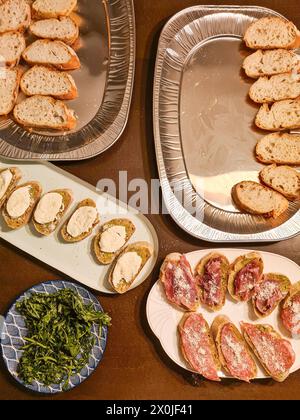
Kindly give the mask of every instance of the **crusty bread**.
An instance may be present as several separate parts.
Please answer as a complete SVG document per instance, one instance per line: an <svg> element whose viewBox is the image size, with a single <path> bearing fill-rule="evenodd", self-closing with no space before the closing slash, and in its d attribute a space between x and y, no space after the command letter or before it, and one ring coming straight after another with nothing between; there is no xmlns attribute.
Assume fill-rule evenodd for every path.
<svg viewBox="0 0 300 420"><path fill-rule="evenodd" d="M251 24L245 33L244 40L247 46L252 49L274 49L278 48L289 49L298 48L299 44L299 32L293 23L279 17L266 17L258 20Z"/></svg>
<svg viewBox="0 0 300 420"><path fill-rule="evenodd" d="M93 246L96 257L100 264L107 265L111 264L120 251L120 248L116 253L111 253L103 252L100 247L100 242L102 234L108 229L114 226L124 226L126 230L126 237L124 246L121 249L125 246L133 235L135 231L135 226L130 220L126 219L113 219L106 223L101 227L100 232L95 236Z"/></svg>
<svg viewBox="0 0 300 420"><path fill-rule="evenodd" d="M300 75L292 73L285 73L283 74L276 75L269 77L268 76L260 77L251 87L249 93L250 98L257 103L270 103L287 99L296 99L300 94Z"/></svg>
<svg viewBox="0 0 300 420"><path fill-rule="evenodd" d="M18 68L12 69L7 69L5 68L0 70L0 74L4 77L0 77L0 115L8 115L12 110L16 102L18 96L20 80L21 72Z"/></svg>
<svg viewBox="0 0 300 420"><path fill-rule="evenodd" d="M270 106L267 104L263 104L260 109L256 117L255 123L259 128L270 131L279 131L289 129L295 129L300 128L300 98L293 100L285 100L277 102Z"/></svg>
<svg viewBox="0 0 300 420"><path fill-rule="evenodd" d="M1 198L0 196L0 209L1 209L7 198L17 185L19 181L22 177L21 171L18 168L14 167L8 167L10 168L5 168L0 170L0 175L1 177L1 173L7 170L9 170L10 171L12 175L12 179L5 193Z"/></svg>
<svg viewBox="0 0 300 420"><path fill-rule="evenodd" d="M292 308L293 302L293 298L297 298L298 301L298 296L300 293L300 281L298 282L291 285L291 286L288 294L283 302L280 312L280 315L282 323L286 330L294 337L299 338L299 334L300 328L298 321L298 310L294 312ZM294 320L289 317L284 316L284 313L287 309L288 313L290 311L296 315Z"/></svg>
<svg viewBox="0 0 300 420"><path fill-rule="evenodd" d="M26 127L46 128L56 130L72 130L76 125L76 119L73 111L66 106L64 102L52 98L52 97L36 95L28 98L15 106L13 114L16 121L20 124Z"/></svg>
<svg viewBox="0 0 300 420"><path fill-rule="evenodd" d="M288 166L278 166L274 164L263 169L260 173L260 178L263 183L269 187L279 192L283 195L289 200L300 199L300 175L295 169Z"/></svg>
<svg viewBox="0 0 300 420"><path fill-rule="evenodd" d="M115 260L112 267L108 278L110 283L113 288L117 293L122 294L126 293L130 288L149 260L153 254L153 249L152 245L146 242L137 242L127 246L118 256ZM130 252L134 252L138 254L142 261L141 265L138 271L133 279L129 282L125 281L123 278L118 285L114 285L113 281L113 277L114 271L118 262L123 255Z"/></svg>
<svg viewBox="0 0 300 420"><path fill-rule="evenodd" d="M286 133L273 133L264 137L258 141L256 148L256 158L261 162L268 164L276 163L277 164L300 165L300 135L293 135Z"/></svg>
<svg viewBox="0 0 300 420"><path fill-rule="evenodd" d="M64 100L70 100L76 98L78 94L77 88L73 77L67 73L49 68L50 67L36 65L27 71L21 78L20 86L23 93L29 96L37 95L50 96Z"/></svg>
<svg viewBox="0 0 300 420"><path fill-rule="evenodd" d="M254 78L258 78L262 76L270 76L278 74L287 73L300 66L299 56L290 50L279 49L277 50L259 50L249 56L244 60L243 67L248 77Z"/></svg>
<svg viewBox="0 0 300 420"><path fill-rule="evenodd" d="M43 40L38 40L29 45L25 50L22 55L25 61L32 65L35 64L47 65L51 65L55 67L60 70L72 70L80 68L80 62L78 56L72 48L61 41L54 41L46 39L41 39Z"/></svg>
<svg viewBox="0 0 300 420"><path fill-rule="evenodd" d="M41 20L34 22L30 25L30 32L37 37L46 39L59 40L71 46L77 39L79 35L79 30L78 26L74 20L70 17L62 17L57 19L53 18Z"/></svg>
<svg viewBox="0 0 300 420"><path fill-rule="evenodd" d="M233 187L232 194L233 199L237 206L241 210L254 215L260 215L266 218L277 218L283 214L289 207L289 203L287 199L277 192L270 189L258 183L250 181L244 181Z"/></svg>
<svg viewBox="0 0 300 420"><path fill-rule="evenodd" d="M32 8L34 17L43 18L53 18L63 16L67 16L74 10L77 5L77 0L37 0L33 2Z"/></svg>
<svg viewBox="0 0 300 420"><path fill-rule="evenodd" d="M35 212L33 215L33 224L37 232L41 234L41 235L48 236L55 231L58 225L63 217L66 213L73 200L73 194L71 190L66 189L63 189L59 190L54 190L49 192L52 193L57 193L61 195L63 199L63 206L57 214L56 218L53 222L45 224L41 224L36 221L35 218ZM39 205L38 203L37 206Z"/></svg>
<svg viewBox="0 0 300 420"><path fill-rule="evenodd" d="M25 39L22 33L16 32L9 32L0 34L0 64L3 66L7 66L12 67L18 64L21 56L26 47Z"/></svg>
<svg viewBox="0 0 300 420"><path fill-rule="evenodd" d="M42 193L42 189L41 185L37 182L27 182L27 183L20 185L13 189L7 198L6 202L2 210L2 214L5 221L9 228L14 229L12 230L18 229L28 224L31 218L34 209ZM11 218L7 211L6 207L10 197L17 189L22 188L30 185L31 189L31 203L25 213L21 217L17 218Z"/></svg>
<svg viewBox="0 0 300 420"><path fill-rule="evenodd" d="M0 5L0 17L1 15L0 24L0 33L12 31L22 31L28 27L30 23L31 17L31 11L30 6L26 0L1 0Z"/></svg>
<svg viewBox="0 0 300 420"><path fill-rule="evenodd" d="M77 206L73 213L69 218L64 224L61 230L61 235L64 240L65 241L69 243L74 243L79 242L85 239L91 235L93 231L93 230L99 223L99 215L97 218L94 222L92 227L86 232L75 238L69 235L67 229L68 224L72 216L79 208L88 206L89 207L93 207L97 208L96 204L93 200L88 198L80 202Z"/></svg>

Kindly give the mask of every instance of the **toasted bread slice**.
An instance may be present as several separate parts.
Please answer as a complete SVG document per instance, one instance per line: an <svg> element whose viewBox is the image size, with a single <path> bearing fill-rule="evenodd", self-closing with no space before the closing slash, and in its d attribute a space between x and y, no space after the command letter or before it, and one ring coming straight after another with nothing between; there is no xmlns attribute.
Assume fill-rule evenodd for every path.
<svg viewBox="0 0 300 420"><path fill-rule="evenodd" d="M48 67L36 65L30 69L22 76L20 85L22 92L28 96L38 95L51 96L57 99L66 100L70 100L76 98L78 94L77 88L74 80L72 76L65 72L52 69Z"/></svg>
<svg viewBox="0 0 300 420"><path fill-rule="evenodd" d="M259 161L268 164L276 163L274 164L293 165L300 165L300 135L293 135L286 133L273 133L266 136L258 141L255 152L256 153L256 157Z"/></svg>
<svg viewBox="0 0 300 420"><path fill-rule="evenodd" d="M77 4L77 0L35 0L32 6L33 14L35 18L54 18L62 16L66 16L70 15L72 11L76 8Z"/></svg>
<svg viewBox="0 0 300 420"><path fill-rule="evenodd" d="M260 173L260 178L263 183L273 189L284 195L287 199L291 200L300 199L300 176L299 172L292 168L288 166L278 166L274 164L263 169Z"/></svg>
<svg viewBox="0 0 300 420"><path fill-rule="evenodd" d="M36 204L39 200L42 193L42 189L41 185L37 182L30 182L20 185L13 189L13 190L8 197L3 207L2 212L3 217L7 225L12 229L18 229L24 226L29 223L32 214ZM15 194L18 190L26 188L28 187L30 198L29 205L25 210L23 214L16 217L12 217L9 211L10 206L12 201L14 200ZM18 201L18 205L20 205L19 199Z"/></svg>
<svg viewBox="0 0 300 420"><path fill-rule="evenodd" d="M218 316L214 321L211 327L211 331L215 342L221 364L225 371L234 378L247 382L249 382L257 377L257 368L256 363L244 339L239 331L227 316Z"/></svg>
<svg viewBox="0 0 300 420"><path fill-rule="evenodd" d="M256 252L253 252L239 257L231 264L228 279L228 291L231 296L235 301L242 302L249 301L252 297L255 291L255 286L260 280L263 274L264 264L260 254Z"/></svg>
<svg viewBox="0 0 300 420"><path fill-rule="evenodd" d="M18 64L21 56L26 47L25 39L22 33L16 32L9 32L7 33L0 34L0 65L5 66L12 67Z"/></svg>
<svg viewBox="0 0 300 420"><path fill-rule="evenodd" d="M275 219L279 217L289 209L289 201L283 196L277 192L258 183L250 181L245 181L235 185L232 191L232 196L235 203L240 210L255 215L259 215L268 218L273 218Z"/></svg>
<svg viewBox="0 0 300 420"><path fill-rule="evenodd" d="M299 282L292 285L286 298L283 303L280 313L280 316L283 324L287 331L295 338L300 338L300 282Z"/></svg>
<svg viewBox="0 0 300 420"><path fill-rule="evenodd" d="M7 198L15 188L22 177L21 171L18 168L14 167L8 167L10 168L5 168L0 170L0 209L1 209Z"/></svg>
<svg viewBox="0 0 300 420"><path fill-rule="evenodd" d="M0 115L8 115L12 110L16 102L18 96L21 72L18 68L12 69L4 69L6 68L0 70L0 71L3 76L4 77L0 77Z"/></svg>
<svg viewBox="0 0 300 420"><path fill-rule="evenodd" d="M30 25L30 32L34 35L39 38L57 40L61 41L69 45L71 45L78 39L79 35L79 28L75 21L70 17L62 17L57 19L53 18L41 20L34 22Z"/></svg>
<svg viewBox="0 0 300 420"><path fill-rule="evenodd" d="M119 255L115 260L113 264L112 268L109 274L109 281L114 290L119 294L123 294L127 292L130 288L149 260L153 254L153 247L149 243L145 242L137 242L127 246Z"/></svg>
<svg viewBox="0 0 300 420"><path fill-rule="evenodd" d="M290 129L295 129L300 128L300 98L293 100L285 100L277 102L270 106L267 104L263 104L260 109L256 117L255 124L260 128L264 130L273 131L278 131Z"/></svg>
<svg viewBox="0 0 300 420"><path fill-rule="evenodd" d="M207 306L213 311L217 311L221 310L225 303L227 288L229 266L230 266L228 259L224 255L217 253L211 253L203 258L198 264L195 271L195 276L199 290L199 294L201 303Z"/></svg>
<svg viewBox="0 0 300 420"><path fill-rule="evenodd" d="M280 334L270 325L254 325L245 323L241 323L243 334L246 341L264 368L268 375L269 375L275 380L279 382L286 380L289 375L290 370L295 361L295 354L289 341L282 338Z"/></svg>
<svg viewBox="0 0 300 420"><path fill-rule="evenodd" d="M35 228L37 232L45 236L48 236L55 231L58 225L63 217L66 213L73 200L73 195L72 191L65 189L55 190L49 192L43 196L37 205L33 215L33 223ZM38 222L40 215L44 216L45 211L51 210L51 203L47 202L45 197L52 193L59 194L62 198L62 202L61 206L58 211L54 216L51 221L42 222ZM45 207L48 206L48 208Z"/></svg>
<svg viewBox="0 0 300 420"><path fill-rule="evenodd" d="M22 56L25 61L32 65L36 64L45 65L51 65L55 67L60 70L74 70L80 68L80 62L78 57L74 50L70 46L66 44L61 41L54 41L47 39L41 39L43 40L38 40L29 45L23 52Z"/></svg>
<svg viewBox="0 0 300 420"><path fill-rule="evenodd" d="M245 33L244 40L247 46L252 49L262 49L266 50L279 48L286 49L291 49L298 48L300 35L295 25L291 22L279 17L264 17L252 23Z"/></svg>
<svg viewBox="0 0 300 420"><path fill-rule="evenodd" d="M249 94L250 97L254 102L262 104L263 103L272 103L278 101L289 99L296 99L300 94L300 74L288 73L276 75L270 77L266 76L261 77L254 83L250 89Z"/></svg>
<svg viewBox="0 0 300 420"><path fill-rule="evenodd" d="M91 199L88 198L80 202L77 206L71 217L69 218L63 226L61 230L61 234L63 239L67 242L72 243L79 242L85 239L91 235L93 231L93 230L99 223L99 215L97 209L96 203ZM71 235L68 231L68 226L73 217L79 209L80 209L85 207L91 207L95 209L96 209L94 221L88 226L86 231L81 233L77 236L71 236Z"/></svg>
<svg viewBox="0 0 300 420"><path fill-rule="evenodd" d="M297 54L290 50L281 49L275 50L259 50L247 57L246 58L243 63L243 67L248 77L254 78L258 78L262 76L271 76L284 73L290 73L294 68L299 68L300 64L299 58Z"/></svg>
<svg viewBox="0 0 300 420"><path fill-rule="evenodd" d="M0 23L0 33L3 33L11 31L22 31L26 29L29 25L31 20L31 11L30 6L26 0L1 0L0 5L0 14L1 18Z"/></svg>
<svg viewBox="0 0 300 420"><path fill-rule="evenodd" d="M36 95L26 99L15 106L13 114L16 121L23 126L27 127L46 128L56 130L70 130L76 127L76 118L73 111L66 106L64 102L51 98L53 97Z"/></svg>
<svg viewBox="0 0 300 420"><path fill-rule="evenodd" d="M135 231L135 226L130 220L126 219L113 219L102 226L99 232L94 239L94 243L93 244L96 257L100 264L107 265L111 264L122 248L126 245L133 235ZM114 227L120 227L124 229L125 238L120 238L119 232L114 232L110 238L110 241L113 241L116 246L120 245L115 251L111 252L103 251L101 247L101 240L104 240L103 234L108 234Z"/></svg>

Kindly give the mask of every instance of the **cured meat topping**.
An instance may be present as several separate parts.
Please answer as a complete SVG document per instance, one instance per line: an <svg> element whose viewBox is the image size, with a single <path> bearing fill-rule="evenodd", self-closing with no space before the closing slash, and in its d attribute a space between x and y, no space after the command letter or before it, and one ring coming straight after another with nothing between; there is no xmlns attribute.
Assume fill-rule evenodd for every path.
<svg viewBox="0 0 300 420"><path fill-rule="evenodd" d="M280 284L278 282L266 278L261 282L256 285L254 299L257 310L262 314L266 314L274 309L286 295L287 293L284 295L280 288Z"/></svg>
<svg viewBox="0 0 300 420"><path fill-rule="evenodd" d="M260 277L260 267L259 260L255 259L250 262L243 267L237 274L235 278L234 286L235 290L235 294L243 301L247 301L253 296L256 283L257 283Z"/></svg>
<svg viewBox="0 0 300 420"><path fill-rule="evenodd" d="M281 318L283 323L287 330L291 332L293 336L300 336L300 293L298 293L292 297L289 302L289 303L286 308L283 309L281 313Z"/></svg>
<svg viewBox="0 0 300 420"><path fill-rule="evenodd" d="M222 297L222 257L216 257L208 261L204 268L204 272L202 276L200 274L196 279L202 291L202 302L208 306L212 307L220 305Z"/></svg>

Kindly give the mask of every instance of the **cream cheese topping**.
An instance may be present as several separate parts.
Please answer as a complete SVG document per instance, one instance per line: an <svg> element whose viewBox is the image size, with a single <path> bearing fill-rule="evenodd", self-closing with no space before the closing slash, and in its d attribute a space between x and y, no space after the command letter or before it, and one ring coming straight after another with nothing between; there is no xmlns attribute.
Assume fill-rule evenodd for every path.
<svg viewBox="0 0 300 420"><path fill-rule="evenodd" d="M93 226L97 218L98 214L96 208L91 206L83 206L76 210L70 219L67 225L67 232L71 237L76 238L85 233L89 231Z"/></svg>
<svg viewBox="0 0 300 420"><path fill-rule="evenodd" d="M118 260L114 269L112 277L112 282L116 288L121 281L123 278L127 283L131 283L139 271L142 264L142 258L135 252L127 252L121 256Z"/></svg>
<svg viewBox="0 0 300 420"><path fill-rule="evenodd" d="M10 170L8 169L3 171L0 174L0 199L2 199L6 193L11 182L13 178L13 176Z"/></svg>
<svg viewBox="0 0 300 420"><path fill-rule="evenodd" d="M117 225L109 228L102 233L99 243L100 248L102 252L110 253L114 253L121 249L124 245L126 242L126 228L123 226Z"/></svg>
<svg viewBox="0 0 300 420"><path fill-rule="evenodd" d="M31 186L25 186L20 188L19 188L12 193L7 202L6 209L8 214L12 219L16 219L24 215L28 208L30 207L32 200L30 192L31 192Z"/></svg>
<svg viewBox="0 0 300 420"><path fill-rule="evenodd" d="M55 221L59 212L63 209L63 199L62 195L56 192L50 192L42 197L39 202L34 214L34 218L37 223L42 224L47 224Z"/></svg>

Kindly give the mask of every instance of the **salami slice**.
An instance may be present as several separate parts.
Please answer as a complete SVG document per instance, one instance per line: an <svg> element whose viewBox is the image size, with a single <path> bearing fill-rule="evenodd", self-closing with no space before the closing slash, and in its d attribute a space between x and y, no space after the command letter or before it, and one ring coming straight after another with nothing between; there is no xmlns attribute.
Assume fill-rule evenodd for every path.
<svg viewBox="0 0 300 420"><path fill-rule="evenodd" d="M179 328L181 350L184 357L194 371L199 373L207 379L214 381L220 381L218 374L218 370L220 366L214 342L210 335L209 326L201 314L186 314L180 323Z"/></svg>
<svg viewBox="0 0 300 420"><path fill-rule="evenodd" d="M293 286L289 295L284 303L283 307L281 311L281 317L283 324L288 331L294 336L299 337L300 335L300 283Z"/></svg>

